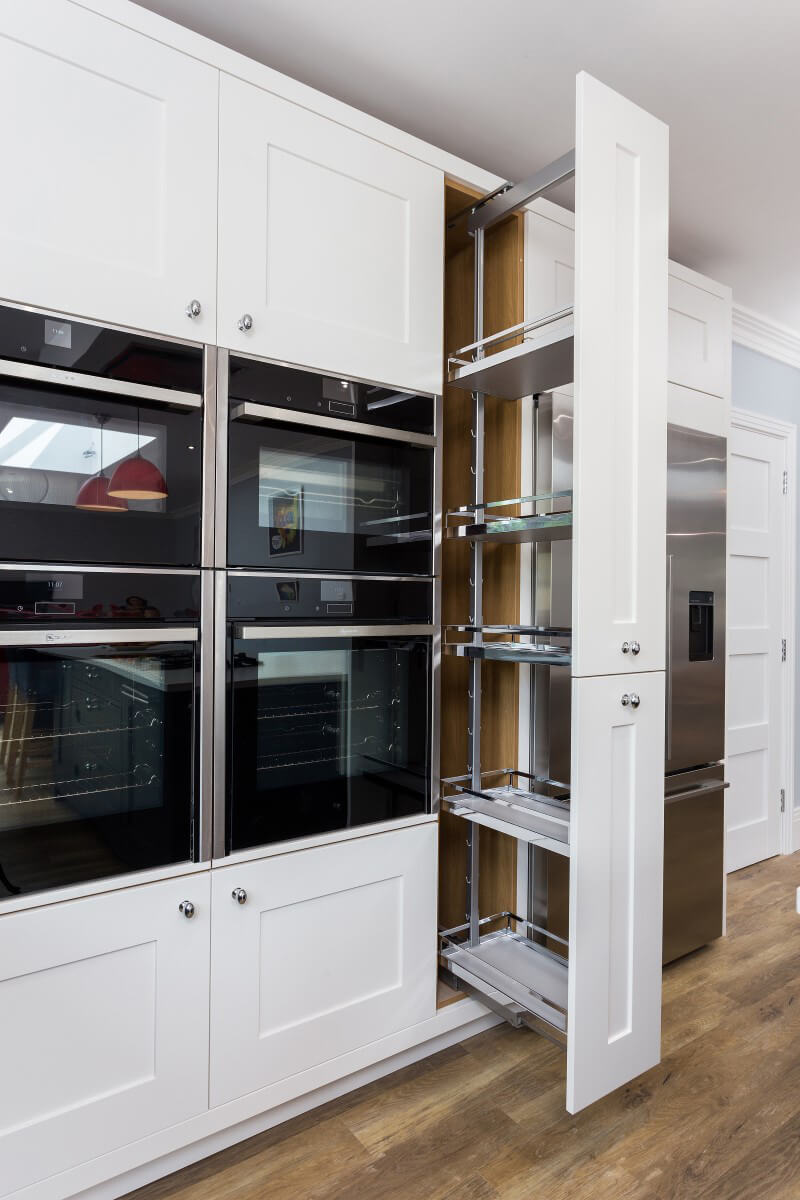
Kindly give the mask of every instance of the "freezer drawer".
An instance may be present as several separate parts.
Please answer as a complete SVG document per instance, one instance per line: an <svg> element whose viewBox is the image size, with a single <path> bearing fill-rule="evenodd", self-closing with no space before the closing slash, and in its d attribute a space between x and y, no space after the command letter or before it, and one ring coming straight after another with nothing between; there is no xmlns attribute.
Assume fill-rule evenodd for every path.
<svg viewBox="0 0 800 1200"><path fill-rule="evenodd" d="M667 777L665 792L663 963L668 963L723 935L724 844L724 785L722 765Z"/></svg>

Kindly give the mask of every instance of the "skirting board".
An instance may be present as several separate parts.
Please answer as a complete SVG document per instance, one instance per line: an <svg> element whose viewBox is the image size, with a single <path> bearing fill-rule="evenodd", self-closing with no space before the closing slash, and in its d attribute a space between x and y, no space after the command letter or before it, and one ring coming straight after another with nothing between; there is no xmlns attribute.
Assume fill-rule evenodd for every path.
<svg viewBox="0 0 800 1200"><path fill-rule="evenodd" d="M7 1200L112 1200L327 1102L502 1023L503 1019L468 997L439 1010L433 1018L279 1084L285 1098L278 1100L274 1086L211 1110L191 1120L158 1133L8 1195Z"/></svg>

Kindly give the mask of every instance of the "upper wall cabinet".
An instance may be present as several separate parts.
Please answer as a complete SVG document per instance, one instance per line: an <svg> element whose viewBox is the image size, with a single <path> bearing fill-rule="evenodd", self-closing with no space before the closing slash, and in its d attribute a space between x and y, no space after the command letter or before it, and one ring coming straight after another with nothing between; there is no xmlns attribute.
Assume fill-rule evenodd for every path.
<svg viewBox="0 0 800 1200"><path fill-rule="evenodd" d="M712 291L707 286L711 281L670 263L669 286L669 343L668 378L671 383L720 397L727 396L729 388L731 343L730 332L730 297L722 287Z"/></svg>
<svg viewBox="0 0 800 1200"><path fill-rule="evenodd" d="M0 33L0 149L5 183L0 192L0 298L184 338L213 341L215 337L215 271L218 71L65 0L6 0ZM186 311L193 300L200 304L200 314L190 318Z"/></svg>
<svg viewBox="0 0 800 1200"><path fill-rule="evenodd" d="M442 390L443 173L367 137L223 73L220 94L219 344L236 350L339 374L430 392Z"/></svg>

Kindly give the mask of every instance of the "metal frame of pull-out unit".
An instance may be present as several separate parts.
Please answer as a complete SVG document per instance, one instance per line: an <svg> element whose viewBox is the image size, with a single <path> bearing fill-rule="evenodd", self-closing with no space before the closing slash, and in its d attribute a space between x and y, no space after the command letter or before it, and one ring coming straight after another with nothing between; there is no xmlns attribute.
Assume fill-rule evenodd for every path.
<svg viewBox="0 0 800 1200"><path fill-rule="evenodd" d="M536 923L532 888L526 917L507 911L481 916L479 902L481 825L508 835L533 848L550 850L565 857L570 853L570 803L568 786L509 767L484 769L481 759L482 660L569 668L571 664L571 629L565 626L484 624L483 619L483 548L485 543L541 543L571 538L572 511L558 511L572 492L560 491L487 501L484 496L485 395L514 401L569 384L573 378L574 319L571 307L484 336L485 230L574 174L575 154L571 152L520 185L509 185L479 200L454 220L466 217L474 243L474 340L448 357L449 384L472 393L472 503L446 512L444 536L470 544L469 623L446 628L443 651L468 659L468 774L443 779L442 808L467 821L466 923L439 932L443 976L450 984L473 994L515 1026L525 1024L563 1044L567 1034L567 959L549 947L568 943Z"/></svg>

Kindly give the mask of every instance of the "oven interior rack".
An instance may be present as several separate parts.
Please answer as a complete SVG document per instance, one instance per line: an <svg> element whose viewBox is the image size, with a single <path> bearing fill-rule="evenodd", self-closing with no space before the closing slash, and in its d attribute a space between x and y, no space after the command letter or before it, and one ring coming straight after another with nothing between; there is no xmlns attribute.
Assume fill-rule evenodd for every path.
<svg viewBox="0 0 800 1200"><path fill-rule="evenodd" d="M540 779L525 772L506 768L496 771L482 772L480 791L470 787L470 776L454 777L441 780L446 793L442 798L446 810L469 821L494 829L523 841L568 857L570 853L570 812L569 787L555 781ZM484 781L496 781L490 785Z"/></svg>
<svg viewBox="0 0 800 1200"><path fill-rule="evenodd" d="M551 1036L562 1044L566 1043L568 971L567 959L511 928L513 924L565 945L564 941L509 912L502 912L478 921L480 929L502 922L502 928L478 934L476 939L470 936L470 923L440 932L441 956L445 970L483 998L500 996L506 1000L508 1007L519 1006L518 1017L525 1013L544 1022Z"/></svg>
<svg viewBox="0 0 800 1200"><path fill-rule="evenodd" d="M466 924L441 933L441 968L447 978L473 992L513 1024L541 1024L550 1037L567 1038L567 961L543 943L567 943L533 923L535 899L529 887L527 920L508 912L480 918L480 825L494 827L528 845L529 855L547 844L564 856L569 854L569 791L513 770L481 772L481 678L484 659L568 668L571 664L571 629L483 624L483 549L487 541L550 541L571 536L571 512L552 512L570 492L488 502L484 498L485 395L513 400L566 386L574 380L574 309L567 307L485 337L484 322L485 230L574 174L574 150L522 183L493 192L471 205L468 230L474 239L474 341L449 357L449 384L471 392L471 504L448 514L448 536L463 539L470 547L468 624L449 627L447 632L468 635L467 641L447 640L443 650L468 662L468 774L445 782L454 794L445 796L446 807L465 818L467 837L466 890ZM532 502L535 515L505 517L496 510ZM550 511L541 515L535 510L539 501L549 503Z"/></svg>

